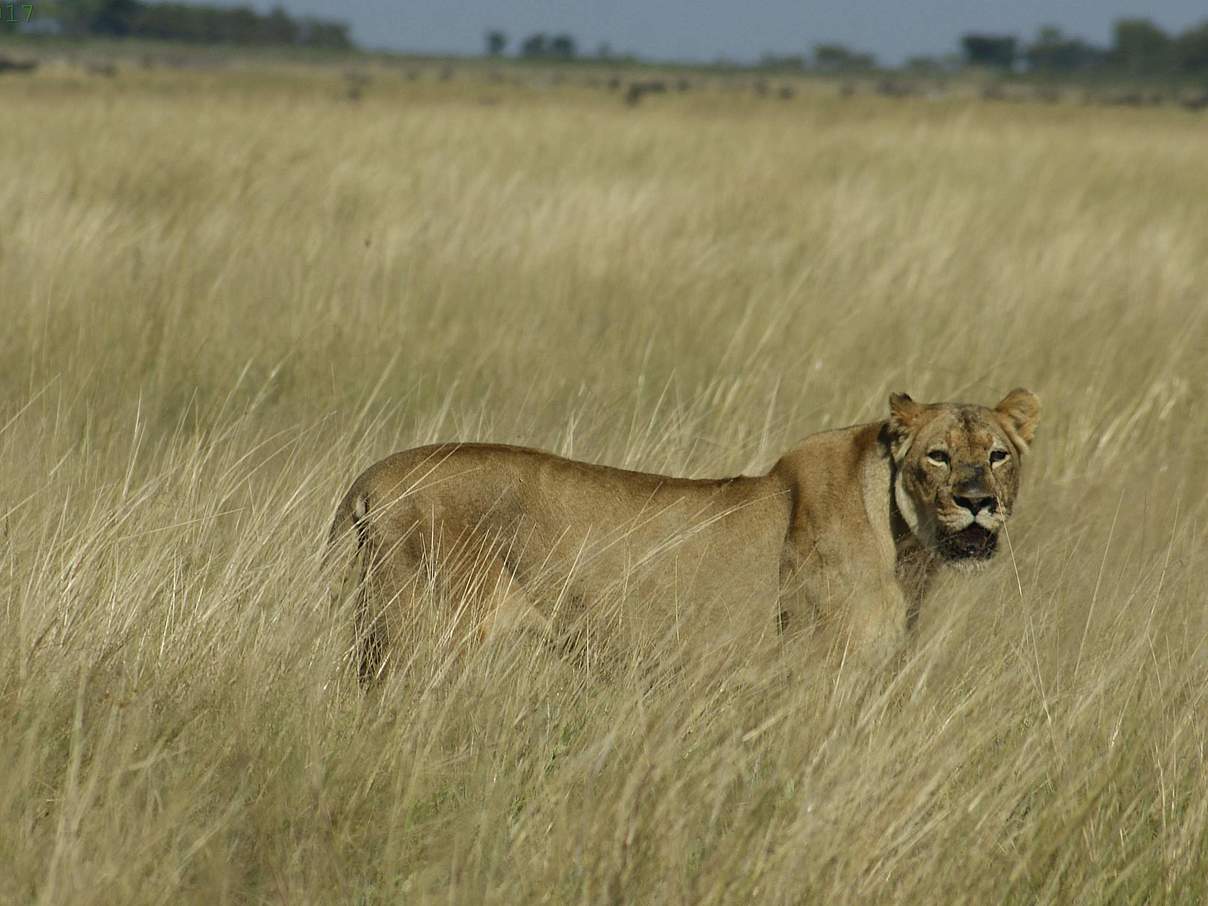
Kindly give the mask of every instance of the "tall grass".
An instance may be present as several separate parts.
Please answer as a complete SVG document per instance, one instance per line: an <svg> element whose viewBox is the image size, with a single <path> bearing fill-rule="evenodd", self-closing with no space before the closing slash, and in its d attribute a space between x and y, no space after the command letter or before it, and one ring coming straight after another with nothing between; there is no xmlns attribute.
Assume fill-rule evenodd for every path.
<svg viewBox="0 0 1208 906"><path fill-rule="evenodd" d="M1208 350L1208 175L1203 166L1204 122L1181 113L811 98L785 103L709 95L659 98L627 110L612 96L514 90L484 107L479 86L408 88L383 74L354 106L324 74L128 73L101 85L50 71L29 82L0 81L0 321L0 900L17 903L265 902L1198 903L1208 899L1208 705L1205 360ZM617 655L609 669L517 640L453 659L423 653L375 694L361 694L349 661L350 608L331 604L318 556L335 502L358 469L391 450L439 439L514 441L611 464L701 477L762 469L809 431L881 417L889 390L991 403L1017 383L1038 391L1046 408L1005 554L984 574L943 580L909 661L891 681L862 689L801 658L751 665L738 651L686 649L669 640Z"/></svg>

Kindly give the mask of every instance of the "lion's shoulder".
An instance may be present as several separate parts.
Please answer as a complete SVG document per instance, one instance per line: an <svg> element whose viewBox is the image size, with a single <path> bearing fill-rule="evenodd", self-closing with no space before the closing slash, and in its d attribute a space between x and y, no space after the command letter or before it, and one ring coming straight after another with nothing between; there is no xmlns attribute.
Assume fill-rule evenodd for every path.
<svg viewBox="0 0 1208 906"><path fill-rule="evenodd" d="M885 438L886 422L872 422L852 426L828 430L810 435L778 461L773 468L772 473L787 482L817 489L836 489L858 482L868 459L887 460L888 454Z"/></svg>

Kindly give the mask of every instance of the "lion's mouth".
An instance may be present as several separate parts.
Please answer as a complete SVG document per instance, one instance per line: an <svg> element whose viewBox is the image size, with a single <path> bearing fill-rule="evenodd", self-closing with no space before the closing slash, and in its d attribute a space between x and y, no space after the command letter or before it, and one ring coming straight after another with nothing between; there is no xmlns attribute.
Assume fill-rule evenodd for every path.
<svg viewBox="0 0 1208 906"><path fill-rule="evenodd" d="M997 543L997 533L975 523L962 530L942 536L938 542L939 553L946 559L956 561L969 560L987 560L995 554Z"/></svg>

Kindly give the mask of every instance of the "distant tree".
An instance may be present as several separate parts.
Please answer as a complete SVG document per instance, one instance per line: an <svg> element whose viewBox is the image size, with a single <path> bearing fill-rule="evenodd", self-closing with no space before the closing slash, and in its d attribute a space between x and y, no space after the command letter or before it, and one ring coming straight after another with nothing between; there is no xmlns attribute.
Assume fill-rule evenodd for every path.
<svg viewBox="0 0 1208 906"><path fill-rule="evenodd" d="M551 57L567 60L572 59L577 55L577 44L574 38L568 34L560 34L553 37L550 41L548 47L548 52Z"/></svg>
<svg viewBox="0 0 1208 906"><path fill-rule="evenodd" d="M545 33L535 33L525 38L521 46L521 56L528 58L538 58L546 56L548 52L548 42Z"/></svg>
<svg viewBox="0 0 1208 906"><path fill-rule="evenodd" d="M491 30L486 33L485 40L486 52L489 57L497 57L502 56L506 48L508 41L506 34L499 30Z"/></svg>
<svg viewBox="0 0 1208 906"><path fill-rule="evenodd" d="M244 7L235 7L223 18L224 40L229 43L244 44L265 44L262 29L263 18L250 8Z"/></svg>
<svg viewBox="0 0 1208 906"><path fill-rule="evenodd" d="M524 39L520 46L520 53L523 58L550 58L568 60L575 58L578 52L577 43L573 36L563 33L548 37L545 33L537 32Z"/></svg>
<svg viewBox="0 0 1208 906"><path fill-rule="evenodd" d="M813 62L817 68L826 71L848 71L874 68L876 64L875 57L871 54L854 51L842 45L836 44L818 44L813 48Z"/></svg>
<svg viewBox="0 0 1208 906"><path fill-rule="evenodd" d="M979 34L967 34L962 37L961 42L967 65L1009 70L1014 67L1018 53L1017 40L1015 36Z"/></svg>
<svg viewBox="0 0 1208 906"><path fill-rule="evenodd" d="M1110 51L1110 57L1113 62L1135 73L1153 73L1169 69L1174 61L1174 43L1169 35L1150 20L1133 18L1115 21L1113 28L1113 44Z"/></svg>
<svg viewBox="0 0 1208 906"><path fill-rule="evenodd" d="M1181 71L1197 74L1202 74L1208 72L1208 19L1196 26L1191 27L1176 37L1174 44L1174 56L1176 65Z"/></svg>
<svg viewBox="0 0 1208 906"><path fill-rule="evenodd" d="M349 50L355 46L348 33L349 27L346 23L327 20L311 19L302 19L299 24L299 45L318 49L337 50Z"/></svg>
<svg viewBox="0 0 1208 906"><path fill-rule="evenodd" d="M597 46L595 55L597 59L604 60L611 60L615 54L609 42L604 41Z"/></svg>
<svg viewBox="0 0 1208 906"><path fill-rule="evenodd" d="M298 23L294 21L280 5L273 7L264 19L262 31L266 43L278 45L291 45L297 43L299 35Z"/></svg>
<svg viewBox="0 0 1208 906"><path fill-rule="evenodd" d="M1045 26L1040 29L1035 40L1026 48L1024 55L1031 69L1043 72L1065 72L1084 69L1101 64L1107 56L1106 51L1095 47L1080 39L1065 36L1057 26Z"/></svg>

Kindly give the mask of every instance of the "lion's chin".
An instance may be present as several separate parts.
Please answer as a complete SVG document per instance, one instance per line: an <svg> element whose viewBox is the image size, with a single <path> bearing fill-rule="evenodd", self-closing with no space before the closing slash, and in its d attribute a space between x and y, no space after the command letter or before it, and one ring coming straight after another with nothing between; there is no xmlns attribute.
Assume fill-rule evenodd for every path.
<svg viewBox="0 0 1208 906"><path fill-rule="evenodd" d="M941 535L937 540L936 547L937 551L946 564L967 571L975 570L986 565L997 551L998 536L996 532L977 524L973 524L959 531Z"/></svg>
<svg viewBox="0 0 1208 906"><path fill-rule="evenodd" d="M986 569L991 561L991 558L966 558L957 560L944 560L943 564L945 568L954 572L962 574L971 574L978 573Z"/></svg>

